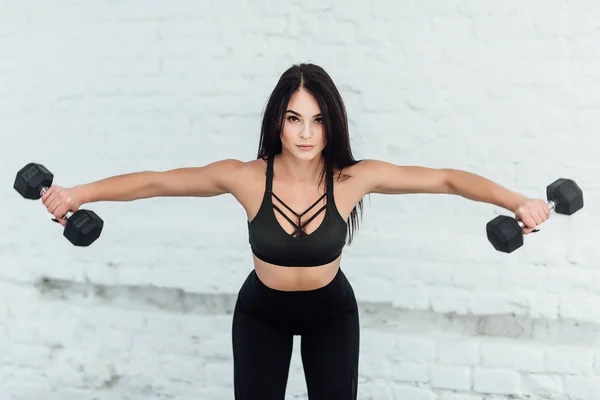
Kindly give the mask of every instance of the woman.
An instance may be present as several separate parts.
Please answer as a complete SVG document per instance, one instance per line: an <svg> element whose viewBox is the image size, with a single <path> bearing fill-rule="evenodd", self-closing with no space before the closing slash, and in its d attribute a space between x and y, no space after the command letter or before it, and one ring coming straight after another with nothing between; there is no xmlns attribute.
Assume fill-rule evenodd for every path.
<svg viewBox="0 0 600 400"><path fill-rule="evenodd" d="M482 177L460 170L395 165L377 160L354 160L350 146L347 118L342 98L330 77L321 67L310 64L293 65L283 73L268 101L263 119L257 160L245 162L231 159L219 161L198 168L183 168L160 172L148 171L121 175L69 188L53 186L43 195L43 204L64 226L66 210L76 211L82 204L101 201L126 201L159 196L190 196L207 197L231 193L247 212L250 247L253 253L254 268L239 291L232 323L235 398L256 400L283 399L286 388L294 335L302 336L301 351L309 398L313 400L356 399L359 344L359 324L357 304L352 288L340 268L341 252L346 243L350 243L358 225L358 213L362 208L362 198L368 194L445 193L492 204L511 210L525 225L523 233L527 234L549 217L549 211L544 200L526 198Z"/></svg>

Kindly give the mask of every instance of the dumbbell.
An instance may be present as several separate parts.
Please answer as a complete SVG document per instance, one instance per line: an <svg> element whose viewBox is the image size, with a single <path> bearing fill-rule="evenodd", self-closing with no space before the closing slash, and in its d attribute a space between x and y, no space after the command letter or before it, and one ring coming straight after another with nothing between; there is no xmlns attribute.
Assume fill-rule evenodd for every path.
<svg viewBox="0 0 600 400"><path fill-rule="evenodd" d="M524 240L523 229L525 225L522 221L518 221L514 218L506 216L498 216L487 223L486 228L487 237L495 249L502 252L510 253L519 248L524 244ZM559 214L570 215L583 208L583 194L581 189L573 180L561 178L547 186L546 192L548 208Z"/></svg>
<svg viewBox="0 0 600 400"><path fill-rule="evenodd" d="M100 235L103 228L103 220L96 214L93 211L80 209L74 213L70 211L63 217L67 222L63 234L73 245L83 247L90 246ZM52 184L53 180L53 174L46 169L42 164L30 163L17 172L13 188L26 199L36 200L41 198Z"/></svg>

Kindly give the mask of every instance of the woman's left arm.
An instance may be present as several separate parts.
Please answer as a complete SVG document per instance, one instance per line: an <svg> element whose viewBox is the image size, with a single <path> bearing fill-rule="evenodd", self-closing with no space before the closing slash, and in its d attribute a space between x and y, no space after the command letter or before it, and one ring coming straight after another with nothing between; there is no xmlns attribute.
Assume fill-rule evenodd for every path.
<svg viewBox="0 0 600 400"><path fill-rule="evenodd" d="M372 160L365 160L357 165L360 169L359 173L365 194L373 193L388 194L432 193L458 195L470 200L492 204L507 209L514 213L516 218L520 220L525 224L524 233L529 233L548 218L550 214L546 201L541 199L532 199L504 187L482 176L463 170L445 168L439 169L416 166L401 166L382 161Z"/></svg>

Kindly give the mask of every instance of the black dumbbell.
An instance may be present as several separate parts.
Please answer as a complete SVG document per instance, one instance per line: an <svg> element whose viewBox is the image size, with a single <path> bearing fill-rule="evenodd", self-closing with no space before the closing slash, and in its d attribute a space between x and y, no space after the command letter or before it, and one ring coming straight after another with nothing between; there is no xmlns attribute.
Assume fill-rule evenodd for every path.
<svg viewBox="0 0 600 400"><path fill-rule="evenodd" d="M73 245L84 247L88 246L94 242L101 234L103 227L103 220L96 214L93 211L80 209L74 213L70 211L63 217L67 222L63 234ZM36 200L41 198L52 184L53 180L53 174L46 169L42 164L30 163L17 172L13 188L26 199Z"/></svg>
<svg viewBox="0 0 600 400"><path fill-rule="evenodd" d="M524 244L524 240L523 229L525 226L523 222L507 216L498 216L487 223L486 228L487 237L495 249L502 252L510 253L519 248ZM559 214L570 215L583 208L583 194L581 189L573 180L561 178L547 186L546 192L548 208Z"/></svg>

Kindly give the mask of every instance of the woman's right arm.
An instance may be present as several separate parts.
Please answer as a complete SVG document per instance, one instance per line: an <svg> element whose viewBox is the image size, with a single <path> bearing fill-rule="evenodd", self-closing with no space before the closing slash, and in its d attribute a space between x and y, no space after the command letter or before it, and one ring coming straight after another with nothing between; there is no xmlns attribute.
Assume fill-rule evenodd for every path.
<svg viewBox="0 0 600 400"><path fill-rule="evenodd" d="M211 163L201 167L192 167L175 169L161 172L155 171L145 171L125 174L114 176L86 184L77 185L71 188L66 188L54 185L43 195L42 200L48 211L60 219L69 211L77 211L82 204L103 201L127 201L155 197L180 196L209 197L229 193L235 184L234 179L244 163L238 160L228 159Z"/></svg>
<svg viewBox="0 0 600 400"><path fill-rule="evenodd" d="M114 176L94 182L77 186L73 188L80 198L82 203L88 203L100 201L128 201L153 197L179 196L208 197L224 194L229 192L231 180L237 170L242 166L243 162L236 160L222 160L200 167L180 168L162 172L146 171Z"/></svg>

